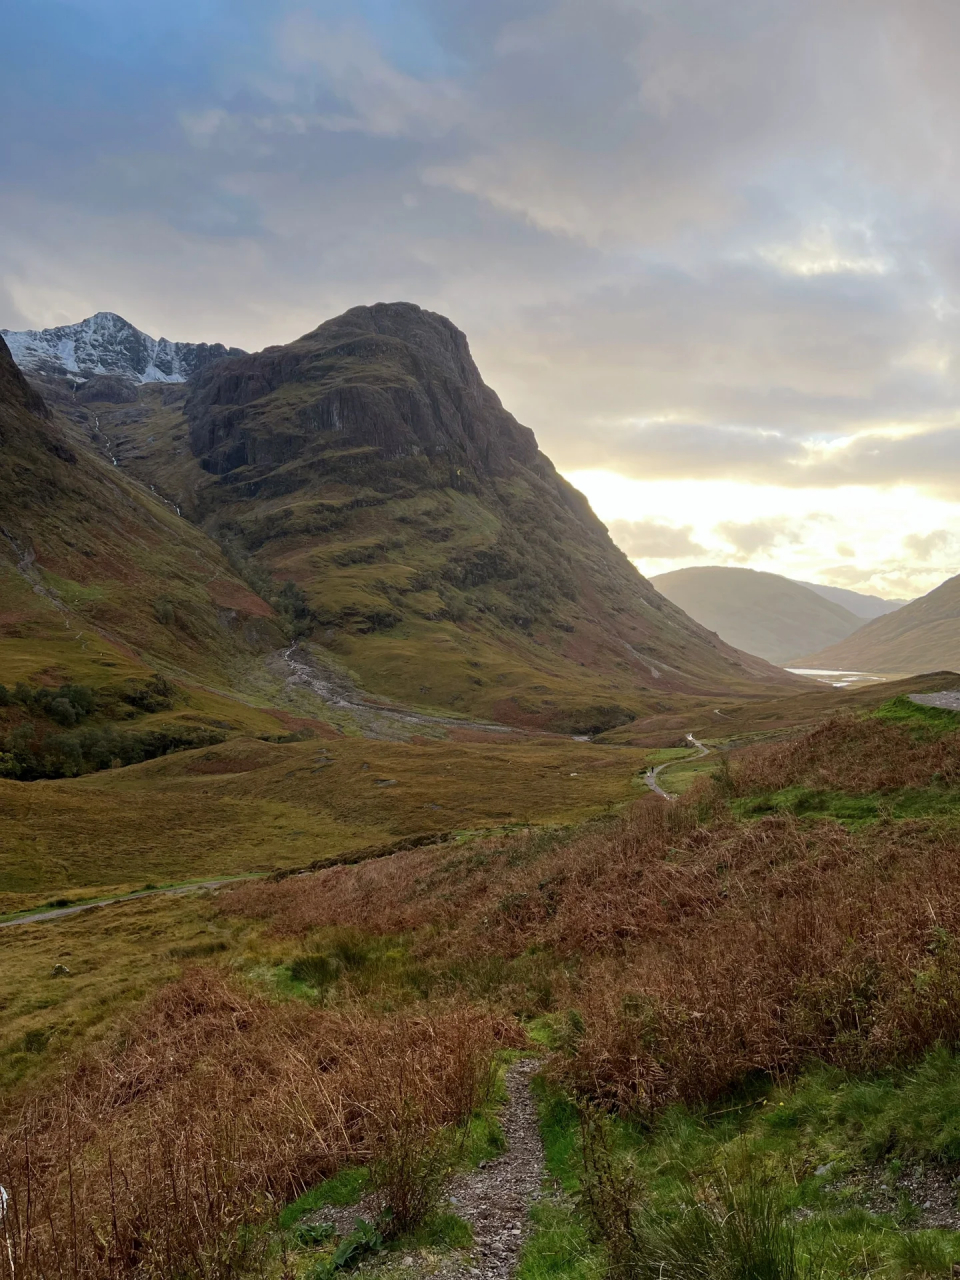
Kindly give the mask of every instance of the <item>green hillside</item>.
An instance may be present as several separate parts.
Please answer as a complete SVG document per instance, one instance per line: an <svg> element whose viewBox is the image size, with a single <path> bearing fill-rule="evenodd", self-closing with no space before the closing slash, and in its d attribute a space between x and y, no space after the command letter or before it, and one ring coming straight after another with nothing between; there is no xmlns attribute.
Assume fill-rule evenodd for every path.
<svg viewBox="0 0 960 1280"><path fill-rule="evenodd" d="M370 691L411 703L523 724L586 732L628 718L673 692L758 691L788 679L717 640L658 595L616 547L583 498L559 476L528 430L511 418L476 370L463 335L443 318L405 304L356 309L286 346L210 366L187 389L144 387L133 404L64 406L95 442L106 440L123 468L159 490L218 539L253 584L293 580L305 596L304 634Z"/></svg>
<svg viewBox="0 0 960 1280"><path fill-rule="evenodd" d="M81 440L72 440L38 395L25 382L0 341L0 681L11 685L20 680L71 680L93 685L160 670L185 679L226 685L237 679L262 655L284 641L274 610L234 574L216 543L122 471L101 461Z"/></svg>

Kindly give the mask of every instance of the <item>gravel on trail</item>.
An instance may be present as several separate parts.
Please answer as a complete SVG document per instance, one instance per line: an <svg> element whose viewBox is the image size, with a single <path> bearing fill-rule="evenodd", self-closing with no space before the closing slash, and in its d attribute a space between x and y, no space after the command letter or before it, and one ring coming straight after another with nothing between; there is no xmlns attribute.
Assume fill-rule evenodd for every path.
<svg viewBox="0 0 960 1280"><path fill-rule="evenodd" d="M499 1116L506 1143L504 1154L452 1179L449 1194L450 1209L470 1224L475 1239L471 1248L443 1255L423 1251L381 1260L361 1268L361 1274L374 1275L381 1271L415 1280L428 1276L433 1280L507 1280L515 1271L523 1245L531 1232L529 1209L542 1196L545 1166L536 1105L530 1089L530 1079L541 1068L539 1058L524 1058L510 1065L504 1079L508 1099ZM359 1204L313 1211L303 1222L331 1222L338 1236L348 1236L359 1216L368 1220L376 1218L378 1206L370 1196Z"/></svg>
<svg viewBox="0 0 960 1280"><path fill-rule="evenodd" d="M434 1273L445 1280L467 1280L470 1276L484 1280L506 1280L515 1270L522 1247L530 1231L529 1209L542 1195L545 1166L536 1106L530 1088L530 1079L541 1067L538 1059L522 1059L507 1069L505 1079L508 1101L500 1116L507 1147L502 1156L456 1178L451 1188L450 1200L454 1211L472 1226L475 1243L467 1258L462 1255L448 1260Z"/></svg>

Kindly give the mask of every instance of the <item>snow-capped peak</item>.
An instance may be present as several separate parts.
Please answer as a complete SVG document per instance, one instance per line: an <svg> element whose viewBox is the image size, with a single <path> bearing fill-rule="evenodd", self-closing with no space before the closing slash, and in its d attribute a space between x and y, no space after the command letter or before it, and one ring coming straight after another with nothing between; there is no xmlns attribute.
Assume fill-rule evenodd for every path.
<svg viewBox="0 0 960 1280"><path fill-rule="evenodd" d="M78 323L41 330L16 331L0 330L18 367L27 372L86 378L97 375L118 375L139 383L158 382L184 382L198 369L214 359L247 354L238 348L227 348L221 344L171 342L166 338L154 339L113 312L100 312Z"/></svg>

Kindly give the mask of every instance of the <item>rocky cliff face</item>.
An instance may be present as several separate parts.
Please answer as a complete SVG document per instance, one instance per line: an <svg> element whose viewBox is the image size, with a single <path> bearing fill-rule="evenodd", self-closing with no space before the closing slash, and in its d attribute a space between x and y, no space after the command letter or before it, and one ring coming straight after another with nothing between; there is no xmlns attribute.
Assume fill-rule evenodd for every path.
<svg viewBox="0 0 960 1280"><path fill-rule="evenodd" d="M495 393L483 383L463 333L445 318L406 303L354 308L288 346L271 348L240 360L209 365L200 374L185 409L191 424L191 445L205 469L222 476L246 466L268 466L290 461L309 443L324 438L342 448L373 448L387 460L422 455L492 475L508 475L515 464L531 466L539 456L535 436L505 411ZM273 416L282 389L286 403L281 422ZM297 388L296 404L287 398L292 388Z"/></svg>
<svg viewBox="0 0 960 1280"><path fill-rule="evenodd" d="M71 376L77 380L112 374L136 383L167 382L184 382L211 361L245 354L239 349L216 344L171 342L163 337L157 341L114 313L101 312L76 324L36 331L0 330L17 365L25 372L50 376Z"/></svg>

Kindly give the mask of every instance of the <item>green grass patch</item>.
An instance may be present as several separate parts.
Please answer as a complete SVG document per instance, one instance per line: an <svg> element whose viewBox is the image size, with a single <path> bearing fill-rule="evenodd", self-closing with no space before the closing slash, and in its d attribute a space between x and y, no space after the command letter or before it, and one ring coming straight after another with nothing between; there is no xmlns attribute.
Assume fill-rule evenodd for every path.
<svg viewBox="0 0 960 1280"><path fill-rule="evenodd" d="M369 1172L365 1167L349 1166L307 1191L296 1200L282 1210L278 1218L278 1225L283 1229L292 1227L306 1215L328 1207L340 1207L358 1203L369 1188Z"/></svg>
<svg viewBox="0 0 960 1280"><path fill-rule="evenodd" d="M663 1275L675 1279L727 1272L715 1257L712 1271L696 1271L712 1249L730 1262L740 1237L726 1238L737 1214L769 1227L773 1270L761 1270L771 1280L805 1275L830 1280L856 1276L896 1277L948 1276L960 1257L960 1232L930 1228L924 1220L924 1175L948 1184L960 1158L960 1057L940 1048L910 1071L876 1078L853 1077L832 1069L813 1068L790 1088L761 1085L707 1111L674 1108L647 1129L615 1118L605 1126L610 1153L639 1189L637 1227L645 1248L665 1258ZM524 1252L519 1275L525 1280L564 1275L583 1277L601 1274L603 1261L576 1206L582 1171L579 1114L570 1101L543 1084L536 1086L549 1175L567 1193L561 1203L546 1202L535 1214L535 1230ZM733 1258L731 1277L761 1275ZM637 1275L647 1275L649 1257L639 1260Z"/></svg>
<svg viewBox="0 0 960 1280"><path fill-rule="evenodd" d="M530 1215L535 1229L523 1248L516 1273L517 1280L595 1280L605 1275L604 1261L589 1239L585 1229L569 1206L547 1201L533 1207Z"/></svg>
<svg viewBox="0 0 960 1280"><path fill-rule="evenodd" d="M830 817L853 827L885 819L906 819L936 817L950 817L960 814L960 789L943 787L905 788L897 791L857 796L842 793L797 786L736 800L730 806L737 817L747 819L787 812L799 817Z"/></svg>
<svg viewBox="0 0 960 1280"><path fill-rule="evenodd" d="M902 695L882 704L871 713L873 717L888 722L903 725L915 731L916 736L925 738L938 737L947 732L953 732L960 728L960 713L942 708L927 706L915 703L907 695Z"/></svg>

